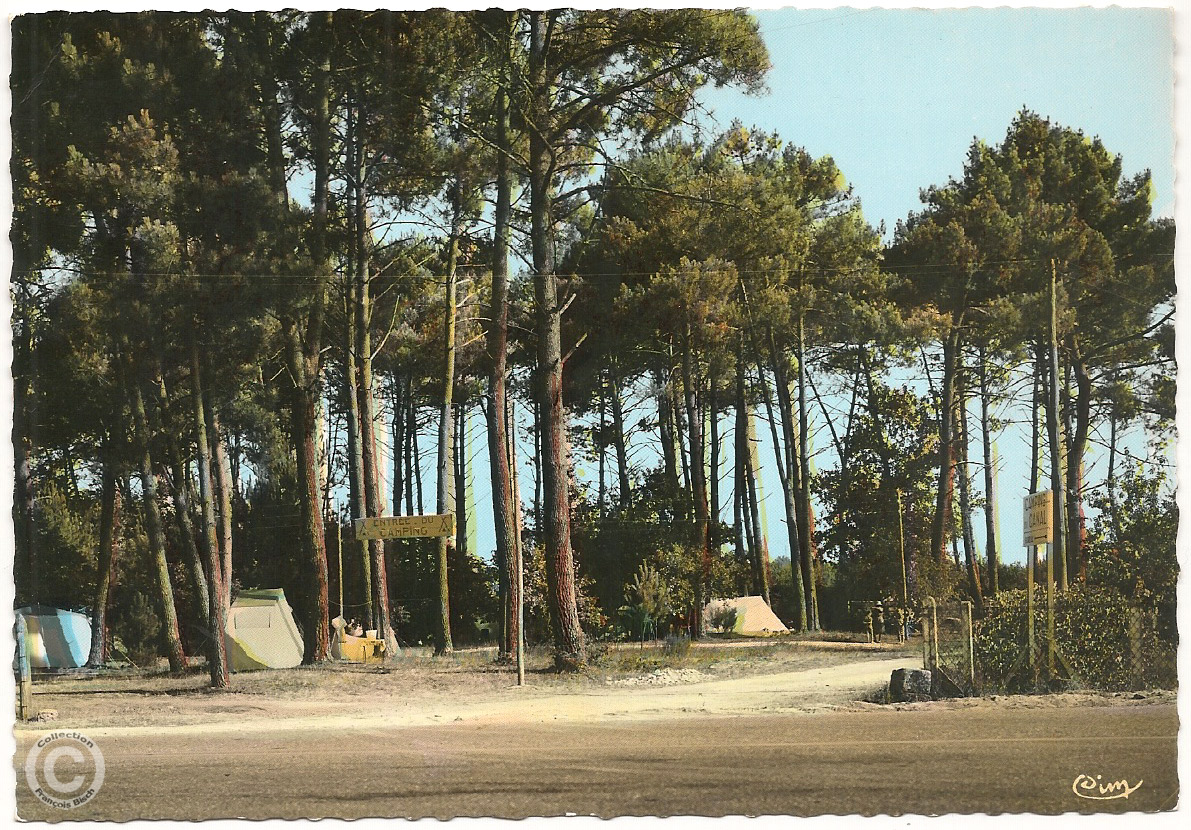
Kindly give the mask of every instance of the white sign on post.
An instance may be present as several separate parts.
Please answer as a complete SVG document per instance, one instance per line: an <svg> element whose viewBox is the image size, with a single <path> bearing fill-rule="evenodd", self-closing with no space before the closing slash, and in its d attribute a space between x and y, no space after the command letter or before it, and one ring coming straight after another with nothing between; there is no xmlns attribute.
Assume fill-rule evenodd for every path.
<svg viewBox="0 0 1191 830"><path fill-rule="evenodd" d="M1028 546L1050 544L1053 540L1053 491L1043 491L1025 496L1024 502L1023 531L1023 545Z"/></svg>

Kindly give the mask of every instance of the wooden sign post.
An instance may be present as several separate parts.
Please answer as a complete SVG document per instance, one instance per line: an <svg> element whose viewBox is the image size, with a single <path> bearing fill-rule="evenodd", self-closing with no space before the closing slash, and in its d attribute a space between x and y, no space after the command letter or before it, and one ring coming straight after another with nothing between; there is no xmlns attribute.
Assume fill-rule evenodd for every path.
<svg viewBox="0 0 1191 830"><path fill-rule="evenodd" d="M1024 500L1023 523L1023 543L1027 548L1027 636L1031 674L1036 676L1034 616L1033 612L1034 606L1035 562L1037 545L1047 544L1047 595L1048 665L1053 675L1053 626L1053 560L1051 546L1053 539L1053 491L1043 491L1027 495Z"/></svg>

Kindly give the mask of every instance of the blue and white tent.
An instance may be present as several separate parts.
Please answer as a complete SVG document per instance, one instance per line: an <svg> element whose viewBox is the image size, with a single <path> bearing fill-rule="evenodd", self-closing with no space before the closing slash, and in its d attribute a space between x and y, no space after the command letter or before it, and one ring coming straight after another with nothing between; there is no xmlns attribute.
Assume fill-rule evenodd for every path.
<svg viewBox="0 0 1191 830"><path fill-rule="evenodd" d="M39 605L17 609L16 613L24 617L26 622L26 648L31 669L77 668L85 665L88 659L92 633L88 617L80 613Z"/></svg>

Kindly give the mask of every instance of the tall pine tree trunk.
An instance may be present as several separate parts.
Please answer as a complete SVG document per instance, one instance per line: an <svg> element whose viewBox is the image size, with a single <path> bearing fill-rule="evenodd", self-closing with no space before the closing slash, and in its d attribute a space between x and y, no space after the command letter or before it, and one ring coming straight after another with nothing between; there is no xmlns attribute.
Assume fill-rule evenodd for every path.
<svg viewBox="0 0 1191 830"><path fill-rule="evenodd" d="M962 537L969 592L978 615L983 612L983 595L979 571L978 554L976 550L972 517L971 489L969 463L969 442L967 400L967 388L964 384L959 391L957 403L958 439L959 494Z"/></svg>
<svg viewBox="0 0 1191 830"><path fill-rule="evenodd" d="M554 153L545 138L553 133L549 102L551 80L547 65L545 12L530 12L531 28L528 80L531 89L529 178L530 184L531 244L535 291L538 383L537 396L541 408L542 464L545 558L548 594L557 664L568 666L585 663L585 642L577 611L574 558L571 545L569 496L570 462L566 450L567 417L562 398L563 357L561 343L561 312L555 268L553 210Z"/></svg>
<svg viewBox="0 0 1191 830"><path fill-rule="evenodd" d="M233 545L232 488L226 450L226 442L219 420L218 411L211 401L209 390L205 390L208 426L218 519L218 536L221 559L221 569L224 576L222 601L226 610L231 608L231 585L233 570ZM315 427L311 423L310 432L311 452L316 454L311 463L315 470L315 488L312 492L311 508L322 520L318 501L321 488L318 481L317 460L317 445L315 441Z"/></svg>
<svg viewBox="0 0 1191 830"><path fill-rule="evenodd" d="M785 450L779 436L779 428L773 409L773 403L767 386L764 368L759 359L757 364L759 383L769 422L774 449L775 460L783 495L795 598L795 618L796 630L803 631L808 630L808 612L804 587L804 578L801 564L798 511L793 485L790 479L790 466L787 462L791 455L787 446Z"/></svg>
<svg viewBox="0 0 1191 830"><path fill-rule="evenodd" d="M678 450L676 444L674 421L669 390L669 382L661 371L654 371L654 381L656 392L659 432L663 462L664 479L673 498L679 501L682 485L679 476ZM686 517L685 502L678 511L678 515Z"/></svg>
<svg viewBox="0 0 1191 830"><path fill-rule="evenodd" d="M445 296L444 301L443 386L438 435L437 484L437 512L441 514L451 511L451 477L454 467L452 460L452 400L454 384L456 344L455 339L457 304L457 266L459 246L459 182L455 181L455 206L451 237L448 242ZM449 560L456 541L452 536L439 536L436 541L437 610L435 616L434 649L435 655L443 655L453 650L450 626ZM454 509L459 514L459 499L455 498Z"/></svg>
<svg viewBox="0 0 1191 830"><path fill-rule="evenodd" d="M329 655L329 590L321 500L320 475L315 440L317 402L321 394L322 342L327 286L331 271L327 240L329 199L331 126L329 85L330 61L326 56L318 64L312 79L311 161L314 174L312 230L309 249L315 278L310 281L304 312L295 304L286 304L281 321L291 385L288 396L291 410L291 441L297 462L298 500L302 554L312 579L311 600L304 615L306 619L304 661L321 662ZM274 191L283 207L287 204L283 158L271 152ZM232 580L229 542L221 569L225 610ZM281 146L281 119L273 119L267 132L271 148ZM326 12L317 17L318 24L329 31L334 13ZM213 467L223 466L213 458ZM230 506L225 515L230 521ZM218 445L211 452L219 453ZM216 423L210 412L212 426Z"/></svg>
<svg viewBox="0 0 1191 830"><path fill-rule="evenodd" d="M188 476L177 446L166 449L169 457L169 472L170 496L174 504L174 516L183 550L184 563L196 600L199 622L204 629L210 628L210 617L207 600L209 588L200 553L191 512Z"/></svg>
<svg viewBox="0 0 1191 830"><path fill-rule="evenodd" d="M791 563L798 562L799 580L802 591L802 605L806 618L804 629L812 630L815 625L816 609L813 566L807 535L810 526L802 498L806 485L802 476L799 428L790 391L790 382L784 357L777 346L773 333L768 331L769 349L780 418L773 425L775 429L780 428L782 440L779 444L775 435L775 454L781 457L785 472L783 487L784 497L793 508L787 519L797 528L797 536L791 538L791 543L797 540L797 546L791 548Z"/></svg>
<svg viewBox="0 0 1191 830"><path fill-rule="evenodd" d="M620 377L617 368L617 361L614 356L610 361L609 376L609 389L613 428L613 440L616 457L618 484L618 505L622 510L629 506L631 498L631 485L627 454L626 433L623 405L621 396Z"/></svg>
<svg viewBox="0 0 1191 830"><path fill-rule="evenodd" d="M747 503L746 521L756 570L759 575L758 593L764 598L767 604L771 601L771 584L769 555L767 541L767 533L761 518L759 489L757 477L760 469L755 422L751 413L746 410L745 415L746 440L745 444L744 473L746 486L744 495Z"/></svg>
<svg viewBox="0 0 1191 830"><path fill-rule="evenodd" d="M716 380L713 375L709 380L708 388L707 409L709 464L709 542L713 551L718 552L720 543L720 481L719 466L721 446L716 393Z"/></svg>
<svg viewBox="0 0 1191 830"><path fill-rule="evenodd" d="M199 536L202 556L209 578L206 600L211 634L208 653L208 664L211 686L215 688L226 688L231 685L226 646L227 606L224 602L225 584L230 581L230 574L224 572L218 549L215 502L212 468L212 456L208 439L208 414L206 407L201 363L197 342L192 341L190 358L192 376L191 413L196 437L201 525Z"/></svg>
<svg viewBox="0 0 1191 830"><path fill-rule="evenodd" d="M947 558L947 541L949 528L950 506L954 497L953 454L952 413L954 409L957 358L960 347L960 321L954 319L943 342L943 355L944 361L939 410L939 444L938 457L939 473L935 509L932 521L931 551L938 562L943 563Z"/></svg>
<svg viewBox="0 0 1191 830"><path fill-rule="evenodd" d="M512 43L516 12L504 12L505 30L502 34L501 75L496 91L496 194L494 220L492 263L492 282L486 339L490 370L488 379L487 432L495 543L502 602L501 638L497 656L508 660L513 656L519 635L517 608L520 598L517 581L520 565L520 549L516 535L517 520L511 479L509 413L507 398L508 352L508 305L512 191L513 183L507 155L510 145L510 86L512 82Z"/></svg>
<svg viewBox="0 0 1191 830"><path fill-rule="evenodd" d="M699 566L694 582L693 635L698 637L703 635L703 609L707 599L706 592L709 587L711 562L709 532L710 524L704 461L703 419L699 413L698 398L699 383L695 376L694 363L690 341L692 335L691 326L688 321L682 351L682 370L690 454L690 468L694 506L693 543L698 558Z"/></svg>
<svg viewBox="0 0 1191 830"><path fill-rule="evenodd" d="M1109 418L1110 424L1110 430L1106 476L1105 480L1107 493L1110 522L1113 532L1112 537L1114 545L1119 545L1122 531L1121 529L1120 512L1116 487L1116 459L1119 427L1118 404L1115 398L1110 404Z"/></svg>
<svg viewBox="0 0 1191 830"><path fill-rule="evenodd" d="M363 490L364 512L366 517L373 518L383 516L379 481L380 469L376 453L377 445L375 434L375 399L372 368L371 321L372 317L370 265L371 231L369 222L365 130L365 117L362 107L358 107L355 128L355 193L353 222L356 272L354 281L355 295L354 341L356 370L354 384L359 421L358 445L361 465L360 480ZM370 539L367 544L372 583L370 588L374 622L378 637L386 643L386 656L397 655L397 644L391 630L387 578L383 542L379 539Z"/></svg>
<svg viewBox="0 0 1191 830"><path fill-rule="evenodd" d="M179 628L166 553L166 544L158 498L158 488L151 455L149 430L143 394L131 366L127 376L128 393L133 417L133 424L150 552L152 556L159 595L164 639L171 672L180 672L186 667L186 661L182 648Z"/></svg>
<svg viewBox="0 0 1191 830"><path fill-rule="evenodd" d="M1051 551L1053 557L1055 580L1060 591L1067 591L1064 481L1062 468L1063 448L1060 432L1060 367L1058 343L1057 280L1055 263L1052 259L1049 291L1050 309L1049 331L1048 378L1047 425L1050 450L1050 475L1053 494L1053 508L1052 523L1053 541Z"/></svg>
<svg viewBox="0 0 1191 830"><path fill-rule="evenodd" d="M359 399L354 389L357 378L355 337L357 308L353 288L346 304L347 318L344 370L345 395L347 399L348 472L349 484L350 513L353 520L366 517L363 455L360 434L360 422ZM376 629L376 623L370 549L367 540L357 539L354 547L359 560L364 590L363 617L365 628Z"/></svg>
<svg viewBox="0 0 1191 830"><path fill-rule="evenodd" d="M814 520L811 500L810 439L805 337L805 321L800 313L797 326L798 396L798 461L801 483L799 491L800 502L799 508L802 519L801 535L804 584L807 596L808 622L812 631L821 629L814 564L816 557L814 539Z"/></svg>
<svg viewBox="0 0 1191 830"><path fill-rule="evenodd" d="M987 578L989 594L994 599L999 591L999 552L997 542L995 472L992 436L992 426L990 413L991 395L988 374L988 357L982 346L979 351L979 369L982 445L984 464L984 478L985 504L984 508L987 564L988 574Z"/></svg>
<svg viewBox="0 0 1191 830"><path fill-rule="evenodd" d="M735 394L733 404L734 419L733 424L733 520L734 547L737 560L750 560L753 592L758 593L761 580L751 556L751 550L746 543L744 512L746 508L745 483L744 475L747 462L746 447L745 420L747 416L744 387L744 368L742 346L738 341L735 370Z"/></svg>
<svg viewBox="0 0 1191 830"><path fill-rule="evenodd" d="M1086 578L1087 557L1086 544L1086 520L1083 502L1083 485L1084 463L1090 428L1093 387L1087 365L1082 355L1078 338L1073 336L1071 340L1071 368L1074 374L1076 393L1073 403L1074 424L1070 435L1066 469L1068 573L1070 579L1078 572L1080 580Z"/></svg>

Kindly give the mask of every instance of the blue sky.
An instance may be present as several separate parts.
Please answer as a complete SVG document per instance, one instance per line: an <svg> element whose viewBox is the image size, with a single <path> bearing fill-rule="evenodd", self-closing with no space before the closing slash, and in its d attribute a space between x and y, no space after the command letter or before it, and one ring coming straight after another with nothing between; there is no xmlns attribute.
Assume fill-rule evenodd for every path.
<svg viewBox="0 0 1191 830"><path fill-rule="evenodd" d="M818 155L831 154L862 200L867 218L875 225L884 219L888 230L918 206L919 189L961 174L966 152L974 136L995 144L1003 138L1014 114L1024 106L1060 123L1101 137L1109 150L1122 156L1127 174L1149 168L1154 173L1156 213L1174 215L1173 15L1167 10L1107 8L1011 9L765 9L756 13L773 62L768 95L752 98L734 89L709 90L701 98L725 127L734 119L772 131Z"/></svg>

